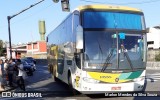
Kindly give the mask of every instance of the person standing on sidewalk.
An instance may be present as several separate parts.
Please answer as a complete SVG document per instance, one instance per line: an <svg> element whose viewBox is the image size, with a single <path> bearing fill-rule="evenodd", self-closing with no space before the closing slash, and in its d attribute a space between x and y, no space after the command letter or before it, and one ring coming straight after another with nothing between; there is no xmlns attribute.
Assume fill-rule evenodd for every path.
<svg viewBox="0 0 160 100"><path fill-rule="evenodd" d="M3 62L0 58L0 92L2 90L3 92L4 88L4 84L3 75L4 77L3 73L4 75L3 71L4 73L3 69L4 70L3 66Z"/></svg>
<svg viewBox="0 0 160 100"><path fill-rule="evenodd" d="M13 59L10 59L9 62L7 70L9 81L9 86L12 87L13 87L13 79L14 67L15 63L11 60Z"/></svg>
<svg viewBox="0 0 160 100"><path fill-rule="evenodd" d="M9 84L8 75L7 68L8 70L8 60L7 58L4 62L4 79L3 77L5 85L8 85Z"/></svg>
<svg viewBox="0 0 160 100"><path fill-rule="evenodd" d="M23 78L25 75L25 73L23 69L24 66L23 65L21 62L21 60L19 60L15 63L17 63L18 73L17 80L17 84L20 88L21 89L24 91L25 91L25 87L24 78Z"/></svg>

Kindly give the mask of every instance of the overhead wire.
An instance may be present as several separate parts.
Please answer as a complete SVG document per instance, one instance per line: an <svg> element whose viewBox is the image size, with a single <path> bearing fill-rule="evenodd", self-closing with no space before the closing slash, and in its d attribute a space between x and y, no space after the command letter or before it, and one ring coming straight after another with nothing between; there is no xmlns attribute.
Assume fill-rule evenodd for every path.
<svg viewBox="0 0 160 100"><path fill-rule="evenodd" d="M31 14L15 22L11 22L11 25L13 25L21 22L25 20L34 16L39 13L40 13L44 10L45 10L53 5L51 4L49 5L44 8L37 10L39 11L34 12L34 14ZM0 28L8 27L8 25L6 24L2 26L0 26Z"/></svg>

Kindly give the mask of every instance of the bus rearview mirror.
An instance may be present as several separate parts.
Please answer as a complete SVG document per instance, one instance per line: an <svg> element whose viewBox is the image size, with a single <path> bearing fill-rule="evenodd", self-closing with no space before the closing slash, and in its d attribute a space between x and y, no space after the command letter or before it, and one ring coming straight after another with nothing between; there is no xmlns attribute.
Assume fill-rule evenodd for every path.
<svg viewBox="0 0 160 100"><path fill-rule="evenodd" d="M83 49L83 27L80 25L78 25L76 29L76 49Z"/></svg>

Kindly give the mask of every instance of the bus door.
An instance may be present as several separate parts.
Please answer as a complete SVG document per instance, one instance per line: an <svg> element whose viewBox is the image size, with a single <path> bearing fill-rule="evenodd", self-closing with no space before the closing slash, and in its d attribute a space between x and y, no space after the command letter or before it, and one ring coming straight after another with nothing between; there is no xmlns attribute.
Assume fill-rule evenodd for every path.
<svg viewBox="0 0 160 100"><path fill-rule="evenodd" d="M58 53L57 66L58 69L57 70L58 74L62 74L61 75L63 74L64 66L64 58L65 58L64 54L63 47L59 46L58 49Z"/></svg>
<svg viewBox="0 0 160 100"><path fill-rule="evenodd" d="M52 46L51 48L53 60L52 58L53 62L52 66L53 64L53 75L57 77L57 66L58 52L58 46Z"/></svg>

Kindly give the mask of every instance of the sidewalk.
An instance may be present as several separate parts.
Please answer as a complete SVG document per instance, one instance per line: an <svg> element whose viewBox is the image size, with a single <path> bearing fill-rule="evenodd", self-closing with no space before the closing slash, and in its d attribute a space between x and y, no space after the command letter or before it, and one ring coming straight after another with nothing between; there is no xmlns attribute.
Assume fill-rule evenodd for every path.
<svg viewBox="0 0 160 100"><path fill-rule="evenodd" d="M17 85L13 83L13 87L10 87L5 85L4 88L4 89L0 87L0 94L1 92L10 91L16 89L18 86Z"/></svg>

